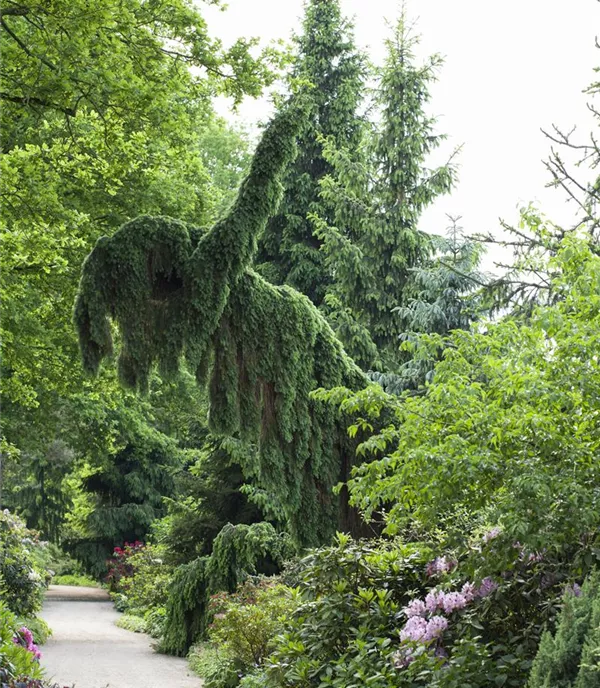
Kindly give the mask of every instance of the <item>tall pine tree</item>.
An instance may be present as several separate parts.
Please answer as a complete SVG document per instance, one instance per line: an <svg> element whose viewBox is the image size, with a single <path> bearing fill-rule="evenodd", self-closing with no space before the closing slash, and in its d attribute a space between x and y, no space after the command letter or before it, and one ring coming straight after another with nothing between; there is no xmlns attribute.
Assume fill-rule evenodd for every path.
<svg viewBox="0 0 600 688"><path fill-rule="evenodd" d="M363 128L363 137L358 150L340 147L332 137L324 145L324 156L332 169L321 181L321 199L328 212L312 214L316 234L322 242L321 254L325 262L328 274L335 276L325 299L329 318L349 354L365 369L393 371L400 364L399 339L403 332L403 324L396 311L406 304L413 269L427 262L433 251L432 238L417 228L421 214L437 197L450 191L455 179L455 169L451 162L433 169L426 168L427 158L441 143L445 137L434 132L435 120L426 113L430 86L442 61L436 54L420 65L416 64L413 49L418 41L402 15L387 45L386 61L380 72L375 98L377 122Z"/></svg>
<svg viewBox="0 0 600 688"><path fill-rule="evenodd" d="M277 214L269 222L260 243L256 262L262 275L275 284L289 284L308 296L317 306L321 303L330 280L320 247L321 242L314 234L312 223L307 219L308 213L317 213L328 220L334 219L320 198L319 181L333 169L323 155L321 137L328 137L338 146L351 150L359 144L361 127L357 113L364 85L365 61L354 45L352 24L342 16L338 0L309 0L306 9L302 35L297 38L298 56L289 81L308 80L313 86L312 97L315 103L308 125L298 139L298 156L288 168L282 182L285 192Z"/></svg>

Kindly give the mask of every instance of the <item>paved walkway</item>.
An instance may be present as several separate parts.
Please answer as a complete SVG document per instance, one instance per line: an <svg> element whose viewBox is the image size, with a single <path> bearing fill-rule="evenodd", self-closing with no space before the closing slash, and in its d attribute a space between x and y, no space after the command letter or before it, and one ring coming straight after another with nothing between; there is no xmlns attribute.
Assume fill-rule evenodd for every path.
<svg viewBox="0 0 600 688"><path fill-rule="evenodd" d="M93 588L69 588L65 586L51 586L41 615L53 629L53 635L42 649L42 664L48 676L61 685L79 688L201 688L201 680L189 671L186 660L155 653L151 646L152 639L148 635L134 633L114 626L119 615L105 598L105 591Z"/></svg>

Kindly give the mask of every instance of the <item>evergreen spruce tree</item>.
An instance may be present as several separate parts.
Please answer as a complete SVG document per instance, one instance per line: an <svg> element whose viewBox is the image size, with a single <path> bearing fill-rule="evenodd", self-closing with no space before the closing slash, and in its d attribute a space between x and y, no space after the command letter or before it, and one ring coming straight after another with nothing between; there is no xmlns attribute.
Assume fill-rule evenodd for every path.
<svg viewBox="0 0 600 688"><path fill-rule="evenodd" d="M456 329L468 329L471 323L490 311L490 305L485 288L489 282L489 276L481 272L479 267L484 248L481 243L465 237L457 223L461 218L451 218L451 225L444 236L432 236L433 256L423 266L412 269L409 287L406 291L403 305L395 309L402 332L400 339L402 347L409 357L393 372L371 372L370 377L379 383L389 393L398 394L407 389L416 389L431 377L435 364L441 353L440 349L422 345L424 335L433 333L444 334Z"/></svg>
<svg viewBox="0 0 600 688"><path fill-rule="evenodd" d="M402 15L387 45L387 57L379 78L375 101L378 113L378 123L363 129L364 135L358 152L340 146L331 138L326 141L324 154L333 171L321 181L321 196L330 216L312 213L317 235L322 241L322 252L329 274L336 276L325 297L328 317L349 354L364 368L389 371L397 369L399 362L399 339L403 332L403 324L396 311L406 305L412 270L427 263L434 249L431 237L419 230L418 225L421 214L437 197L450 191L456 178L452 162L433 169L426 168L426 159L440 144L445 137L434 133L435 120L426 113L430 84L434 81L442 59L435 54L422 65L416 65L413 49L418 41Z"/></svg>
<svg viewBox="0 0 600 688"><path fill-rule="evenodd" d="M330 212L320 199L319 181L333 169L323 155L321 137L327 137L338 146L352 150L359 144L361 124L357 112L364 86L365 60L355 48L351 23L342 17L339 0L309 0L306 5L302 36L297 37L298 55L290 80L308 80L313 86L312 97L316 103L306 126L298 140L298 155L288 168L283 178L284 194L277 214L270 220L260 241L257 262L259 272L274 284L289 284L308 296L317 306L321 303L330 279L320 247L321 243L307 217L309 213L318 213L321 217L331 220Z"/></svg>

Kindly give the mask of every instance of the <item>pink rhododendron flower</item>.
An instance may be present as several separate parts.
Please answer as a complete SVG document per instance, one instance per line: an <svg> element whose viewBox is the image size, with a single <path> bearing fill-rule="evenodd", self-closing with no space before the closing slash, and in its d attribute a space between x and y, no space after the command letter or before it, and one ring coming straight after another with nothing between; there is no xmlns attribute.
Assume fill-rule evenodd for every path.
<svg viewBox="0 0 600 688"><path fill-rule="evenodd" d="M423 618L418 616L414 616L409 618L404 627L400 633L400 638L402 642L408 640L413 641L422 641L426 636L428 622Z"/></svg>
<svg viewBox="0 0 600 688"><path fill-rule="evenodd" d="M426 570L426 574L429 576L445 573L450 571L456 567L457 563L455 560L449 559L445 556L442 556L435 559L427 564Z"/></svg>
<svg viewBox="0 0 600 688"><path fill-rule="evenodd" d="M461 590L461 594L465 597L466 602L468 603L474 600L478 595L478 591L474 583L470 582L466 582L463 586Z"/></svg>
<svg viewBox="0 0 600 688"><path fill-rule="evenodd" d="M437 615L431 618L427 623L426 631L424 637L424 641L430 641L439 638L448 627L448 623L447 619L441 616Z"/></svg>
<svg viewBox="0 0 600 688"><path fill-rule="evenodd" d="M424 617L427 611L427 607L423 601L419 599L413 599L403 610L407 617L419 616Z"/></svg>
<svg viewBox="0 0 600 688"><path fill-rule="evenodd" d="M501 530L498 526L495 526L488 531L484 534L482 540L483 538L484 543L488 543L492 540L496 538L500 535L502 531Z"/></svg>
<svg viewBox="0 0 600 688"><path fill-rule="evenodd" d="M444 612L448 614L458 609L462 609L466 606L467 602L466 598L462 593L456 592L451 592L449 593L443 593L443 597L441 601Z"/></svg>
<svg viewBox="0 0 600 688"><path fill-rule="evenodd" d="M498 584L489 577L483 579L478 591L479 596L484 597L488 596L498 588Z"/></svg>
<svg viewBox="0 0 600 688"><path fill-rule="evenodd" d="M431 590L427 595L425 599L425 605L428 612L433 613L442 608L443 604L443 597L444 593L436 590Z"/></svg>

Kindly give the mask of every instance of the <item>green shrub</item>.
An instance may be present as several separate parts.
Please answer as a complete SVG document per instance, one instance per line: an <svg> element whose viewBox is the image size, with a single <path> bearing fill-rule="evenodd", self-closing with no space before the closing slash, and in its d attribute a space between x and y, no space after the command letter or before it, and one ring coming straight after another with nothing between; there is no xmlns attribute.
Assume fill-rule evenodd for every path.
<svg viewBox="0 0 600 688"><path fill-rule="evenodd" d="M548 631L543 635L539 650L532 667L528 688L596 688L600 683L600 572L595 571L588 578L581 589L574 587L565 593L564 604L554 637Z"/></svg>
<svg viewBox="0 0 600 688"><path fill-rule="evenodd" d="M118 627L137 633L145 633L146 631L147 625L144 619L138 616L127 614L123 614L115 622Z"/></svg>
<svg viewBox="0 0 600 688"><path fill-rule="evenodd" d="M176 568L169 589L169 596L166 606L165 630L162 645L164 652L184 656L193 644L204 637L210 620L209 596L220 591L233 592L239 584L254 574L272 574L281 570L285 561L293 552L289 536L277 532L270 523L262 522L251 525L241 524L236 525L228 524L222 529L213 544L212 554Z"/></svg>
<svg viewBox="0 0 600 688"><path fill-rule="evenodd" d="M146 632L154 638L162 638L164 631L166 616L166 609L163 605L159 607L154 607L146 611L144 615L144 619L146 626Z"/></svg>
<svg viewBox="0 0 600 688"><path fill-rule="evenodd" d="M474 568L464 552L460 557L440 556L433 559L430 546L389 541L356 542L341 534L336 545L311 552L285 575L288 580L299 587L299 605L274 642L274 650L264 663L268 684L280 688L312 688L360 686L375 688L486 688L493 686L522 688L526 681L539 637L539 628L530 628L527 615L538 620L542 614L551 615L557 586L550 575L542 574L544 564L515 548L513 568L494 577L475 575L470 581L462 572Z"/></svg>
<svg viewBox="0 0 600 688"><path fill-rule="evenodd" d="M209 639L225 651L245 673L255 667L260 667L272 649L273 638L283 630L284 624L298 604L296 591L280 583L276 580L263 578L246 581L234 594L218 593L212 597L210 605L214 620L209 630Z"/></svg>
<svg viewBox="0 0 600 688"><path fill-rule="evenodd" d="M57 575L52 578L52 583L55 585L59 585L83 587L99 587L99 583L95 580L85 575L66 574L64 575Z"/></svg>
<svg viewBox="0 0 600 688"><path fill-rule="evenodd" d="M239 683L239 674L236 666L234 660L223 651L208 643L203 643L193 647L188 656L188 661L191 669L204 679L204 688L235 688Z"/></svg>
<svg viewBox="0 0 600 688"><path fill-rule="evenodd" d="M20 616L31 616L41 608L44 592L46 585L44 573L37 568L35 562L34 551L44 546L38 541L36 534L28 529L20 518L5 510L0 512L0 591L3 600L11 611Z"/></svg>
<svg viewBox="0 0 600 688"><path fill-rule="evenodd" d="M267 677L265 673L261 671L257 671L247 675L242 678L239 684L239 688L264 688L268 685L267 681Z"/></svg>
<svg viewBox="0 0 600 688"><path fill-rule="evenodd" d="M143 618L146 613L153 609L165 607L168 598L173 570L164 560L164 547L157 545L139 546L127 559L128 575L124 575L120 578L119 590L125 597L125 607L127 611Z"/></svg>

